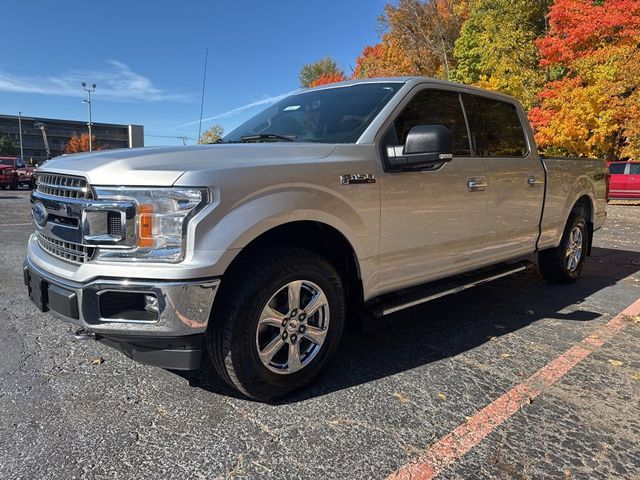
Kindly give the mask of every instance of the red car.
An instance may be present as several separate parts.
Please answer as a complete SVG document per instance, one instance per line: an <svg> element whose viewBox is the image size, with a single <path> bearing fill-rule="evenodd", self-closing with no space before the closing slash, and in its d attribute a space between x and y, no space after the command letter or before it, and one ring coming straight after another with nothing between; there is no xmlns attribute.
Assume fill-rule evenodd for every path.
<svg viewBox="0 0 640 480"><path fill-rule="evenodd" d="M609 162L610 184L609 199L640 199L640 162Z"/></svg>
<svg viewBox="0 0 640 480"><path fill-rule="evenodd" d="M25 185L32 189L35 183L33 175L35 171L35 167L27 166L23 159L18 157L0 157L0 167L3 172L0 176L0 186L7 188L16 189L21 185Z"/></svg>

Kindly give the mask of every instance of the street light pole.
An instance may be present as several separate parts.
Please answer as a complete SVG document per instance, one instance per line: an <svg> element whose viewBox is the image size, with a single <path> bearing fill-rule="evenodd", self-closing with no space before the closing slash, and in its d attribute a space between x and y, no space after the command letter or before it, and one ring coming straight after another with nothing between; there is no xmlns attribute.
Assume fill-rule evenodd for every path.
<svg viewBox="0 0 640 480"><path fill-rule="evenodd" d="M19 135L20 145L21 157L24 162L24 156L23 141L22 132L21 113L20 111L18 115L19 127Z"/></svg>
<svg viewBox="0 0 640 480"><path fill-rule="evenodd" d="M86 82L81 82L84 91L88 93L88 99L83 99L83 103L88 104L89 122L88 121L89 141L89 151L92 152L92 113L91 92L95 92L96 86L94 82L91 87L92 88L88 88Z"/></svg>

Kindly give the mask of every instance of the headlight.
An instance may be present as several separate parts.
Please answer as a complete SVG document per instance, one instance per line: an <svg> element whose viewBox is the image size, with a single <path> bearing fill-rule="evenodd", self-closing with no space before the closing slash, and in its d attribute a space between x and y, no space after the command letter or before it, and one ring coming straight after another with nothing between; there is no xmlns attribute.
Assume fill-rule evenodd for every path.
<svg viewBox="0 0 640 480"><path fill-rule="evenodd" d="M208 190L197 188L128 188L94 187L98 200L129 201L134 203L136 211L134 225L130 225L133 245L123 246L116 248L100 247L95 258L106 260L138 260L160 262L179 262L185 255L187 222L209 201Z"/></svg>

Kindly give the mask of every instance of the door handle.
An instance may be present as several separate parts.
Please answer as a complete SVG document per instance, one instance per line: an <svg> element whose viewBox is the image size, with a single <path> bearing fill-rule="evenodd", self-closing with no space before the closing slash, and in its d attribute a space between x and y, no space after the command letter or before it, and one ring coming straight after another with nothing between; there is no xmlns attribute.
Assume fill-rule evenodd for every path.
<svg viewBox="0 0 640 480"><path fill-rule="evenodd" d="M543 180L535 176L529 176L528 180L528 184L533 187L534 186L543 184Z"/></svg>
<svg viewBox="0 0 640 480"><path fill-rule="evenodd" d="M468 179L467 184L469 191L482 191L486 189L488 185L485 178L483 177L480 177L476 178L472 178Z"/></svg>

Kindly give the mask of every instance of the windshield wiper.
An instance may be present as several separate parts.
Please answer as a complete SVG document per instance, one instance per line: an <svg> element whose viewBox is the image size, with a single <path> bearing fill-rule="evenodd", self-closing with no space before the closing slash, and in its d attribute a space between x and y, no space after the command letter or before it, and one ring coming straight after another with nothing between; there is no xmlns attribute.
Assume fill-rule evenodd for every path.
<svg viewBox="0 0 640 480"><path fill-rule="evenodd" d="M268 139L275 139L287 141L291 142L295 142L296 136L294 135L283 135L271 133L263 133L259 134L253 135L240 136L241 141L256 141Z"/></svg>

